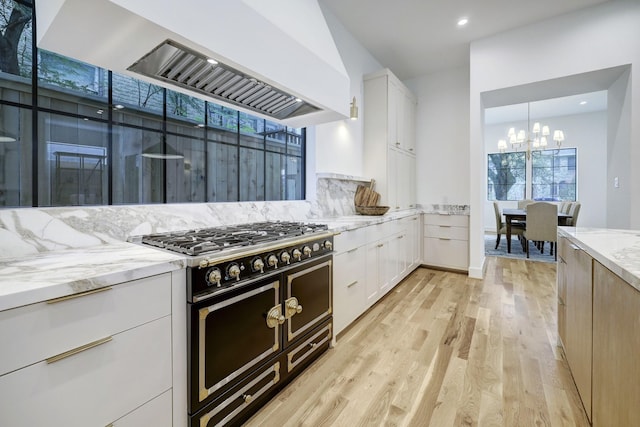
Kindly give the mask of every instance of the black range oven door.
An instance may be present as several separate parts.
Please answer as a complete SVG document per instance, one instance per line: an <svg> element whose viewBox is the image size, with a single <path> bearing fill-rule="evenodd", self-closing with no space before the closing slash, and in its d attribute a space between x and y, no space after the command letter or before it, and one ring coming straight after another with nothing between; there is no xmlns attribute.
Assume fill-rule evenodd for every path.
<svg viewBox="0 0 640 427"><path fill-rule="evenodd" d="M332 315L332 255L320 257L286 273L284 279L286 283L284 308L286 321L285 325L286 331L285 348L317 326Z"/></svg>
<svg viewBox="0 0 640 427"><path fill-rule="evenodd" d="M189 326L189 389L190 413L194 413L220 396L259 365L281 351L280 325L284 322L279 275L274 275L243 286L237 290L190 305Z"/></svg>

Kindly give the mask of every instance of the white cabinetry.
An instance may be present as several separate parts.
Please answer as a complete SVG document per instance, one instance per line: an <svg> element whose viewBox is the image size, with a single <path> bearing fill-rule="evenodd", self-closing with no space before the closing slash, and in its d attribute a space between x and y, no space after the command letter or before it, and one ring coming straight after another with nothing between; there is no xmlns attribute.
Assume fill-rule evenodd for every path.
<svg viewBox="0 0 640 427"><path fill-rule="evenodd" d="M423 261L425 265L450 269L468 271L469 251L468 237L469 233L468 216L464 215L434 214L424 214Z"/></svg>
<svg viewBox="0 0 640 427"><path fill-rule="evenodd" d="M157 422L159 412L164 413L170 425L172 408L170 392L172 384L171 303L171 274L165 274L114 286L99 292L82 294L0 312L0 339L5 343L11 343L11 347L0 353L0 412L1 424L14 427L44 425L80 426L118 424L127 426L127 417L144 421L143 425L168 425ZM162 395L170 397L155 400Z"/></svg>
<svg viewBox="0 0 640 427"><path fill-rule="evenodd" d="M360 314L366 310L366 281L361 268L365 265L366 239L365 228L362 228L343 232L334 238L334 245L336 252L334 256L333 280L334 336L355 320Z"/></svg>
<svg viewBox="0 0 640 427"><path fill-rule="evenodd" d="M381 194L380 205L389 205L393 211L415 207L415 99L411 92L387 69L364 77L364 123L365 157L364 166L365 174L374 178L377 182L376 190Z"/></svg>
<svg viewBox="0 0 640 427"><path fill-rule="evenodd" d="M422 228L420 220L420 215L416 215L402 219L406 232L406 237L407 241L405 242L406 254L407 273L411 272L422 263L421 256L422 234L421 232Z"/></svg>
<svg viewBox="0 0 640 427"><path fill-rule="evenodd" d="M342 232L334 238L335 253L334 258L334 329L336 335L374 304L417 267L420 263L420 227L419 214L409 217Z"/></svg>

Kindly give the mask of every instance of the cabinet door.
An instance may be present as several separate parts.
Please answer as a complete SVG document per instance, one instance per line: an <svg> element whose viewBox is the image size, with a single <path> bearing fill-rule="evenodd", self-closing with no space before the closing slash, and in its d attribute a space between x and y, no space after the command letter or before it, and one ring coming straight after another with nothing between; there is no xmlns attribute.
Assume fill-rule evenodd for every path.
<svg viewBox="0 0 640 427"><path fill-rule="evenodd" d="M395 148L400 148L401 142L402 122L398 119L402 117L400 112L398 110L402 107L404 102L401 96L401 89L393 79L388 78L388 141L389 145Z"/></svg>
<svg viewBox="0 0 640 427"><path fill-rule="evenodd" d="M399 185L399 178L401 166L401 157L402 155L400 151L394 148L388 148L387 171L387 184L385 192L386 194L386 203L390 208L392 210L400 210L400 203L398 191ZM382 196L384 199L385 195Z"/></svg>
<svg viewBox="0 0 640 427"><path fill-rule="evenodd" d="M416 106L412 97L407 93L405 93L403 98L404 102L403 109L403 118L404 138L402 146L406 151L415 154L415 124Z"/></svg>
<svg viewBox="0 0 640 427"><path fill-rule="evenodd" d="M421 263L420 246L422 242L421 238L419 216L417 215L406 219L406 236L407 241L404 243L408 246L407 257L407 274L412 271Z"/></svg>
<svg viewBox="0 0 640 427"><path fill-rule="evenodd" d="M567 276L568 266L565 260L566 247L568 246L568 242L566 238L559 238L558 241L557 285L557 304L558 326L559 346L560 344L563 348L566 341L566 305L565 303L567 294L566 289Z"/></svg>
<svg viewBox="0 0 640 427"><path fill-rule="evenodd" d="M378 261L378 252L379 250L378 245L382 243L376 241L368 244L366 248L365 275L365 287L366 291L367 307L370 306L378 300L380 292L380 273L382 269Z"/></svg>
<svg viewBox="0 0 640 427"><path fill-rule="evenodd" d="M603 266L594 260L593 339L593 413L592 422L594 427L605 426L640 426L640 365L637 360L640 353L640 292Z"/></svg>
<svg viewBox="0 0 640 427"><path fill-rule="evenodd" d="M367 296L365 285L366 281L363 280L361 266L365 265L365 246L357 247L334 256L334 280L333 284L334 290L333 316L334 322L334 334L336 335L349 325L361 314L365 311Z"/></svg>
<svg viewBox="0 0 640 427"><path fill-rule="evenodd" d="M588 417L591 420L591 403L592 341L592 303L593 297L592 274L592 258L584 251L570 242L565 252L567 266L565 312L565 321L566 335L564 343L566 357Z"/></svg>

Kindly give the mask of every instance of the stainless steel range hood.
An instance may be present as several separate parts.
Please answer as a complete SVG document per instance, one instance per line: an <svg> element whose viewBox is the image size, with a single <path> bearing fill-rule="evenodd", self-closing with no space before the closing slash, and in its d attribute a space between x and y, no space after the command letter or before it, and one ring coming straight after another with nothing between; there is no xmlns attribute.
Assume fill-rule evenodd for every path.
<svg viewBox="0 0 640 427"><path fill-rule="evenodd" d="M200 0L183 0L180 4L134 0L49 0L39 2L37 10L37 42L39 47L124 74L131 75L169 88L270 118L292 127L308 126L347 118L351 96L349 79L317 0L280 0L273 2L258 0L238 0L219 2L204 2ZM220 63L214 66L207 62L209 57Z"/></svg>
<svg viewBox="0 0 640 427"><path fill-rule="evenodd" d="M127 69L156 79L183 87L213 98L255 111L279 120L283 120L308 113L320 111L320 109L303 100L274 87L218 61L213 62L207 56L194 51L171 40L166 40Z"/></svg>

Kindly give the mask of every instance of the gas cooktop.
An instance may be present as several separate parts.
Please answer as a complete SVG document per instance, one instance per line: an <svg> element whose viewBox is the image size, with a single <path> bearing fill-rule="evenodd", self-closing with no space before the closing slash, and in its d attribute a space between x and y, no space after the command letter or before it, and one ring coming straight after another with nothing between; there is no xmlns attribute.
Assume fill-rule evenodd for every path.
<svg viewBox="0 0 640 427"><path fill-rule="evenodd" d="M298 237L327 232L328 228L327 224L317 224L297 222L263 222L195 229L180 231L150 234L141 237L141 243L192 256L197 256L277 241L294 239Z"/></svg>

